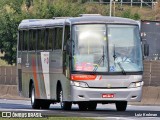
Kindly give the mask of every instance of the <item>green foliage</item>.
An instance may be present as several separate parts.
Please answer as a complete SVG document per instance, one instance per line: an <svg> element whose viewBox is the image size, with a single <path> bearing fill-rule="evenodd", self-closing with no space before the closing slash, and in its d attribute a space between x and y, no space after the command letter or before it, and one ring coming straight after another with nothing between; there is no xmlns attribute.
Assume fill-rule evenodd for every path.
<svg viewBox="0 0 160 120"><path fill-rule="evenodd" d="M34 5L35 10L37 11L35 15L38 18L46 18L59 17L64 16L62 17L73 16L77 16L82 13L85 13L86 12L85 7L81 4L77 2L73 3L71 2L67 2L64 0L59 1L55 2L50 2L50 4L44 0L45 1L41 1L41 3L39 2L35 4Z"/></svg>
<svg viewBox="0 0 160 120"><path fill-rule="evenodd" d="M130 18L135 20L139 20L140 19L140 15L137 13L132 14L131 10L129 9L127 10L126 11L122 13L122 17L126 18Z"/></svg>
<svg viewBox="0 0 160 120"><path fill-rule="evenodd" d="M7 13L7 15L6 13L3 17L3 19L1 19L0 26L0 36L1 44L1 48L5 53L4 57L2 58L4 59L10 64L11 64L15 63L16 57L16 41L17 43L16 38L17 40L16 30L18 26L18 22L19 23L16 18L14 18L12 14Z"/></svg>
<svg viewBox="0 0 160 120"><path fill-rule="evenodd" d="M140 16L138 13L136 13L133 15L133 19L138 20L140 20L141 17Z"/></svg>
<svg viewBox="0 0 160 120"><path fill-rule="evenodd" d="M9 6L9 8L5 7L2 7L0 17L0 44L1 50L5 52L5 53L4 57L0 57L5 60L10 64L12 65L12 64L16 63L16 51L17 35L17 29L18 25L21 20L19 17L20 16L22 12L21 9L22 1L20 0L13 0L10 2L6 0L7 3L5 3L3 4Z"/></svg>
<svg viewBox="0 0 160 120"><path fill-rule="evenodd" d="M31 6L33 4L33 0L26 0L25 2L27 9L28 10Z"/></svg>

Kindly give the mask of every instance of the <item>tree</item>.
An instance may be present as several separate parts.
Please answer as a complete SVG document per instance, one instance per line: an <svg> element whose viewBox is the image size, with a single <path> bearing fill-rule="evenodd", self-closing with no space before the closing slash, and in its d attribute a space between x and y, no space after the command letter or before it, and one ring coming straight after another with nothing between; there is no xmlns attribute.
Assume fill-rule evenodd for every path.
<svg viewBox="0 0 160 120"><path fill-rule="evenodd" d="M4 58L3 56L2 59L6 60L8 63L12 65L14 63L16 63L16 54L17 38L17 31L18 25L22 18L22 15L21 6L23 2L22 0L11 0L13 1L6 0L2 8L1 7L0 16L0 44L1 50L5 52Z"/></svg>

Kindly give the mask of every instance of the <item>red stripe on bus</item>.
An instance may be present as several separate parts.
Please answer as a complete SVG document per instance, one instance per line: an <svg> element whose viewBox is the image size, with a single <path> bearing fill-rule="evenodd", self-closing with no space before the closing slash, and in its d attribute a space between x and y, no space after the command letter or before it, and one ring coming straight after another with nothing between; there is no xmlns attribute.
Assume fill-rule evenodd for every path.
<svg viewBox="0 0 160 120"><path fill-rule="evenodd" d="M74 74L71 75L71 80L96 80L97 76L98 75L88 75L76 74L72 75ZM100 79L101 79L101 78L100 77Z"/></svg>
<svg viewBox="0 0 160 120"><path fill-rule="evenodd" d="M35 93L37 97L40 97L40 93L38 83L37 75L36 71L36 67L35 58L33 56L32 61L32 67L34 80L35 88Z"/></svg>

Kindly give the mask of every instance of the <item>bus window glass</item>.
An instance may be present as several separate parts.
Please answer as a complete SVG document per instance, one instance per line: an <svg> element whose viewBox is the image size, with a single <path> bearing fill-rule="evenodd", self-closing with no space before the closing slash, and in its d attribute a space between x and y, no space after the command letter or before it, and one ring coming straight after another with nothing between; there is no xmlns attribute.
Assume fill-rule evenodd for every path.
<svg viewBox="0 0 160 120"><path fill-rule="evenodd" d="M61 49L62 47L62 38L63 32L63 28L59 27L58 26L55 30L55 35L56 39L54 45L54 49Z"/></svg>
<svg viewBox="0 0 160 120"><path fill-rule="evenodd" d="M73 42L72 41L73 55L73 70L76 71L91 71L104 72L108 71L107 52L107 47L106 30L106 26L103 24L86 24L84 25L75 25L73 28L72 36Z"/></svg>
<svg viewBox="0 0 160 120"><path fill-rule="evenodd" d="M52 29L48 29L48 48L49 50L53 50L53 44L55 33L55 31L52 27Z"/></svg>
<svg viewBox="0 0 160 120"><path fill-rule="evenodd" d="M40 38L38 39L40 40L39 43L39 50L45 50L45 30L43 28L42 30L38 32Z"/></svg>
<svg viewBox="0 0 160 120"><path fill-rule="evenodd" d="M23 50L26 51L28 50L28 43L29 35L29 31L24 31L24 39L23 43L24 47Z"/></svg>
<svg viewBox="0 0 160 120"><path fill-rule="evenodd" d="M71 39L70 38L70 26L66 25L68 26L65 26L64 41L64 46L66 46L67 40Z"/></svg>
<svg viewBox="0 0 160 120"><path fill-rule="evenodd" d="M23 37L24 39L23 35L23 31L19 31L19 37L18 50L21 51L22 49L22 47Z"/></svg>
<svg viewBox="0 0 160 120"><path fill-rule="evenodd" d="M108 25L108 30L109 48L109 56L110 72L118 72L123 71L127 72L142 71L142 61L141 46L139 34L138 30L138 26L126 25Z"/></svg>
<svg viewBox="0 0 160 120"><path fill-rule="evenodd" d="M30 35L31 36L30 39L30 50L36 50L36 30L31 30Z"/></svg>
<svg viewBox="0 0 160 120"><path fill-rule="evenodd" d="M49 32L48 34L49 29L46 29L45 32L45 42L46 40L45 49L48 50L49 50L49 37L48 36Z"/></svg>
<svg viewBox="0 0 160 120"><path fill-rule="evenodd" d="M40 51L40 46L41 42L40 44L41 40L41 29L40 31L38 28L37 32L36 36L37 34L36 39L36 45L38 46L36 46L38 51L39 49Z"/></svg>
<svg viewBox="0 0 160 120"><path fill-rule="evenodd" d="M30 46L32 45L30 45L31 37L31 31L29 29L28 34L28 52L30 50Z"/></svg>

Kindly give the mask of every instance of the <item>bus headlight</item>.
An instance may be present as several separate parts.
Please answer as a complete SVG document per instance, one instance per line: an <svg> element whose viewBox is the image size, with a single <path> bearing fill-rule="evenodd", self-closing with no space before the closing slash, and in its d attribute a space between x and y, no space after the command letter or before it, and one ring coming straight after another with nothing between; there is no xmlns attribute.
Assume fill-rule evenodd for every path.
<svg viewBox="0 0 160 120"><path fill-rule="evenodd" d="M87 88L88 87L87 83L83 82L75 81L71 81L71 85L79 87L82 87Z"/></svg>
<svg viewBox="0 0 160 120"><path fill-rule="evenodd" d="M142 81L138 81L140 82L134 82L129 85L129 88L134 88L143 86L144 82Z"/></svg>

